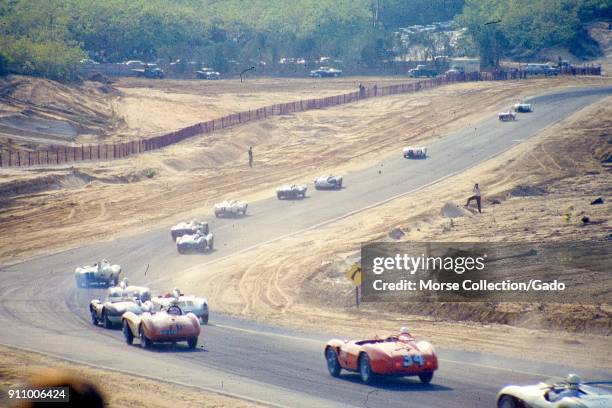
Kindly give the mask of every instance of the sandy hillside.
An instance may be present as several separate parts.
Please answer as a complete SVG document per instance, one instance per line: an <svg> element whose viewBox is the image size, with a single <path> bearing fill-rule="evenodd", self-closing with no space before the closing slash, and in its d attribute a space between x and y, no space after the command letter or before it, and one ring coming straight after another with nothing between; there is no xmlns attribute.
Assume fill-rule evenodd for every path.
<svg viewBox="0 0 612 408"><path fill-rule="evenodd" d="M525 96L568 86L599 85L610 82L607 78L550 79L515 82L457 84L411 95L400 95L373 99L345 106L278 117L206 136L197 137L165 149L125 160L99 163L85 163L78 166L45 170L7 170L0 173L0 259L11 261L37 253L78 245L84 239L109 239L116 233L130 233L143 226L166 225L186 216L210 213L211 206L222 199L234 197L251 200L267 196L281 182L309 180L321 173L332 172L343 173L356 168L372 165L381 159L397 152L404 144L430 140L446 133L468 126ZM255 146L255 168L246 167L246 150L249 145ZM18 231L23 238L19 243L9 238ZM49 243L47 229L53 229L56 239Z"/></svg>
<svg viewBox="0 0 612 408"><path fill-rule="evenodd" d="M0 369L0 392L12 387L22 386L30 378L50 369L56 370L93 383L103 395L109 408L116 407L140 407L165 408L169 406L178 408L189 407L215 408L220 407L255 407L259 405L212 393L159 381L151 380L131 374L127 374L95 368L85 365L71 363L38 354L0 346L0 358L3 363Z"/></svg>
<svg viewBox="0 0 612 408"><path fill-rule="evenodd" d="M245 78L243 82L237 79L215 81L191 80L151 80L135 78L102 78L103 82L85 81L80 84L66 84L38 78L14 75L0 79L0 148L7 149L19 147L27 149L44 149L49 145L67 145L130 140L167 132L228 114L278 103L335 95L357 90L359 84L381 86L407 82L412 80L404 77L359 77L324 79Z"/></svg>
<svg viewBox="0 0 612 408"><path fill-rule="evenodd" d="M122 95L114 101L114 105L117 111L125 120L128 126L121 134L115 135L117 139L124 139L171 130L216 118L232 113L279 103L322 97L357 91L360 82L366 86L385 86L412 81L405 77L351 77L347 78L314 79L260 78L231 79L218 81L186 80L172 80L154 81L139 79L120 79L115 85Z"/></svg>
<svg viewBox="0 0 612 408"><path fill-rule="evenodd" d="M609 238L612 191L610 187L610 168L603 165L601 160L612 152L609 143L612 125L608 119L612 113L612 97L595 105L589 107L496 158L429 188L322 228L278 241L206 266L192 268L172 283L207 295L212 305L226 312L316 330L340 330L369 335L374 334L371 322L376 321L377 331L393 330L405 323L413 327L417 335L430 338L437 344L503 353L508 349L527 358L550 360L561 354L568 356L567 363L612 369L612 355L606 352L612 345L612 309L610 305L588 306L524 304L451 304L364 305L358 310L354 309L354 290L343 272L357 257L361 243L373 240L391 240L389 232L400 229L400 240L463 241L570 241ZM443 203L463 203L475 180L480 182L485 194L485 207L483 215L474 215L469 211L452 222L441 214ZM589 202L599 196L604 198L604 205L592 206ZM545 338L547 344L534 353L533 346ZM588 215L592 223L584 225L580 220L583 215ZM500 205L488 204L493 199L500 200ZM448 323L458 319L463 323Z"/></svg>
<svg viewBox="0 0 612 408"><path fill-rule="evenodd" d="M82 84L68 85L44 79L14 75L0 79L0 146L4 149L17 146L35 149L37 145L64 144L94 140L103 140L107 134L115 132L124 127L123 120L113 109L112 100L118 96L118 91L108 84L93 82L86 82Z"/></svg>

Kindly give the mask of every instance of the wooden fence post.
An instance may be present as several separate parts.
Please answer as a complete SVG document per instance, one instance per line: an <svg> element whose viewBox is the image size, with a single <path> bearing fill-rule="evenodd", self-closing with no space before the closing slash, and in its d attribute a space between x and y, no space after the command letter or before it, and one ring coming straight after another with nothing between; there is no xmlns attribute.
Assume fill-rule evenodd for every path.
<svg viewBox="0 0 612 408"><path fill-rule="evenodd" d="M17 151L18 157L18 166L21 167L21 151Z"/></svg>

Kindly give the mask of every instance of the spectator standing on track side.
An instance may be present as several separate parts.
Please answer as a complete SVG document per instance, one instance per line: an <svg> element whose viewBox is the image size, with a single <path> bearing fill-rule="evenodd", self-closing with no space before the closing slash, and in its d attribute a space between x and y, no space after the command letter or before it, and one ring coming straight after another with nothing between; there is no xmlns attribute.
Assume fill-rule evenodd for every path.
<svg viewBox="0 0 612 408"><path fill-rule="evenodd" d="M253 163L253 155L252 146L250 146L248 151L249 163L249 167L252 167Z"/></svg>
<svg viewBox="0 0 612 408"><path fill-rule="evenodd" d="M481 213L481 192L478 183L476 183L473 189L474 195L468 198L466 205L467 208L472 200L476 200L477 205L479 213Z"/></svg>

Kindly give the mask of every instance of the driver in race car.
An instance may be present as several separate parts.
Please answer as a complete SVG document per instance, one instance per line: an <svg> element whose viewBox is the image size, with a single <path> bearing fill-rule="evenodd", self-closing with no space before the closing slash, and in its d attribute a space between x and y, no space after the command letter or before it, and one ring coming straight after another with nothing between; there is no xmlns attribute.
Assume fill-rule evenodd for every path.
<svg viewBox="0 0 612 408"><path fill-rule="evenodd" d="M410 331L408 327L402 327L401 326L400 331L397 337L399 341L413 341L414 339L412 335L411 336Z"/></svg>
<svg viewBox="0 0 612 408"><path fill-rule="evenodd" d="M564 398L580 397L584 394L580 389L581 380L579 376L575 374L570 374L566 377L564 389L556 390L552 390L549 400L555 402L553 401L558 401Z"/></svg>

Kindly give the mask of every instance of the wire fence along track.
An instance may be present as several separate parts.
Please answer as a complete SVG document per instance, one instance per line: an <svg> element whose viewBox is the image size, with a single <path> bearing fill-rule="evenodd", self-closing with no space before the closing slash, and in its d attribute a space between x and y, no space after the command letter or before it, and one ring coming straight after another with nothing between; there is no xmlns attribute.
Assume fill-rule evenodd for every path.
<svg viewBox="0 0 612 408"><path fill-rule="evenodd" d="M20 167L61 165L86 161L107 160L119 159L162 148L182 141L193 136L210 133L251 122L265 119L271 116L283 115L317 109L321 109L350 103L369 98L415 92L457 82L501 80L512 80L526 78L526 73L522 71L504 71L495 73L480 72L433 78L401 84L381 87L364 88L359 91L321 98L304 100L267 106L260 108L236 113L186 127L169 133L126 142L107 144L94 144L75 146L50 146L45 150L0 150L0 167ZM586 67L577 72L572 72L573 75L600 75L599 68Z"/></svg>

